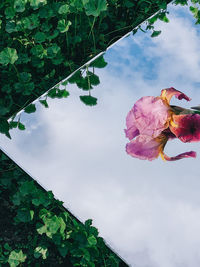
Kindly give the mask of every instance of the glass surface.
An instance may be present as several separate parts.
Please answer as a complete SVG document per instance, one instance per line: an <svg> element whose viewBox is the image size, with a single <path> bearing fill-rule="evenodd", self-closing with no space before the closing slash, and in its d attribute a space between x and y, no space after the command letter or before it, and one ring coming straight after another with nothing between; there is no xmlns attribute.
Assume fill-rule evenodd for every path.
<svg viewBox="0 0 200 267"><path fill-rule="evenodd" d="M163 162L161 158L155 160L151 162L133 158L125 153L125 146L128 141L124 133L126 115L136 101L143 96L149 95L158 96L162 88L174 87L191 97L192 101L188 103L184 100L173 99L171 103L185 107L200 105L199 87L200 83L200 34L187 8L173 6L170 10L170 23L166 24L159 22L155 26L162 30L162 34L156 38L150 38L148 33L139 32L134 36L129 36L115 45L105 54L105 58L108 63L107 68L96 70L101 82L99 86L92 90L92 95L98 98L97 106L89 107L80 102L79 97L83 92L75 86L68 84L66 89L70 91L70 97L66 99L60 99L49 100L49 108L45 109L39 104L36 112L32 114L21 113L21 120L26 126L26 131L11 130L12 141L1 135L0 140L1 148L46 189L54 192L55 196L64 202L66 207L82 221L92 218L95 225L110 246L132 266L143 267L173 267L200 266L200 178L200 147L199 143L189 143L185 144L177 140L167 142L165 153L172 157L183 152L193 150L197 152L197 159L184 159L174 162Z"/></svg>

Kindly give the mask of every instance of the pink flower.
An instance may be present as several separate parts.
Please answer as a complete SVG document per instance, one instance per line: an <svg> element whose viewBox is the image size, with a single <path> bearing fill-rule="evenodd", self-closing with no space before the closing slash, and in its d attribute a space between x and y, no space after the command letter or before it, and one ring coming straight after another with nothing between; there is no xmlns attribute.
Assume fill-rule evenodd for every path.
<svg viewBox="0 0 200 267"><path fill-rule="evenodd" d="M151 136L155 138L164 130L168 128L171 122L173 125L172 118L173 111L170 107L169 103L173 95L174 95L179 99L185 98L188 102L191 99L181 92L172 87L167 89L163 89L160 96L156 97L151 96L147 96L143 97L136 102L133 107L129 112L126 119L126 123L127 129L125 129L126 137L130 140L139 135L139 134Z"/></svg>
<svg viewBox="0 0 200 267"><path fill-rule="evenodd" d="M200 115L198 114L187 114L185 115L173 115L174 126L170 125L170 129L173 134L183 142L195 142L200 141Z"/></svg>

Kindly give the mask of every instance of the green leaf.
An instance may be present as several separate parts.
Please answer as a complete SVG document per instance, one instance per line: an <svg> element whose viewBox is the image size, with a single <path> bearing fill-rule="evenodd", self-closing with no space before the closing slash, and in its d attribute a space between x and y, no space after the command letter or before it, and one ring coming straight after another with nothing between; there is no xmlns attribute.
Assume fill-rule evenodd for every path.
<svg viewBox="0 0 200 267"><path fill-rule="evenodd" d="M91 15L95 17L98 17L102 11L106 11L107 9L107 1L105 0L90 0L90 1L86 3L84 7L85 7L86 15L89 16Z"/></svg>
<svg viewBox="0 0 200 267"><path fill-rule="evenodd" d="M7 47L8 48L4 48L3 51L0 52L0 64L4 65L8 65L10 62L10 64L14 64L15 62L18 58L17 52L16 49Z"/></svg>
<svg viewBox="0 0 200 267"><path fill-rule="evenodd" d="M9 128L12 129L13 128L17 128L18 124L18 122L16 121L11 121L9 124Z"/></svg>
<svg viewBox="0 0 200 267"><path fill-rule="evenodd" d="M93 106L97 104L97 98L90 96L84 95L86 96L80 96L80 100L85 104L91 106Z"/></svg>
<svg viewBox="0 0 200 267"><path fill-rule="evenodd" d="M29 16L24 18L23 20L22 18L22 23L25 29L33 30L33 29L37 28L40 24L40 22L38 18L38 15L34 14L33 14Z"/></svg>
<svg viewBox="0 0 200 267"><path fill-rule="evenodd" d="M49 107L47 101L45 100L39 100L39 102L43 105L44 105L45 108L48 108Z"/></svg>
<svg viewBox="0 0 200 267"><path fill-rule="evenodd" d="M160 35L161 33L161 31L153 31L153 34L152 32L151 37L156 37Z"/></svg>
<svg viewBox="0 0 200 267"><path fill-rule="evenodd" d="M89 71L88 71L87 75L89 76L90 84L92 85L96 85L100 84L100 81L98 76L93 73Z"/></svg>
<svg viewBox="0 0 200 267"><path fill-rule="evenodd" d="M32 75L31 74L26 72L23 72L19 74L19 78L20 82L24 83L28 83L31 79Z"/></svg>
<svg viewBox="0 0 200 267"><path fill-rule="evenodd" d="M107 61L106 63L103 56L101 56L99 57L90 64L91 67L103 68L107 65Z"/></svg>
<svg viewBox="0 0 200 267"><path fill-rule="evenodd" d="M56 55L60 52L61 48L55 43L54 43L49 47L47 49L47 56L48 58L52 58L56 57Z"/></svg>
<svg viewBox="0 0 200 267"><path fill-rule="evenodd" d="M14 0L14 8L16 12L23 12L25 9L25 7L27 0Z"/></svg>
<svg viewBox="0 0 200 267"><path fill-rule="evenodd" d="M15 267L19 265L21 263L25 262L26 256L27 255L23 254L22 250L19 251L15 250L11 252L8 259L8 263L10 264L10 267Z"/></svg>
<svg viewBox="0 0 200 267"><path fill-rule="evenodd" d="M5 28L6 32L11 33L16 32L16 25L14 21L9 21L6 23L6 27Z"/></svg>
<svg viewBox="0 0 200 267"><path fill-rule="evenodd" d="M43 259L46 259L48 254L48 249L44 246L39 246L35 248L34 253L34 257L37 258L41 257L41 255Z"/></svg>
<svg viewBox="0 0 200 267"><path fill-rule="evenodd" d="M62 243L61 246L59 246L57 247L60 254L64 259L68 253L68 246L64 243Z"/></svg>
<svg viewBox="0 0 200 267"><path fill-rule="evenodd" d="M46 39L46 35L42 32L37 32L34 36L34 38L37 43L41 43L45 41Z"/></svg>
<svg viewBox="0 0 200 267"><path fill-rule="evenodd" d="M64 19L62 19L58 21L58 26L57 27L60 32L63 33L68 31L71 24L72 24L71 21L67 21Z"/></svg>
<svg viewBox="0 0 200 267"><path fill-rule="evenodd" d="M64 89L65 90L61 90L58 88L54 88L50 90L49 89L48 95L49 97L54 98L65 98L69 96L69 92Z"/></svg>
<svg viewBox="0 0 200 267"><path fill-rule="evenodd" d="M95 246L97 243L97 241L94 235L90 235L87 240L88 240L89 245L91 246Z"/></svg>
<svg viewBox="0 0 200 267"><path fill-rule="evenodd" d="M34 213L34 211L32 210L30 210L26 208L22 208L18 210L17 209L17 214L15 218L17 222L29 222L33 219Z"/></svg>
<svg viewBox="0 0 200 267"><path fill-rule="evenodd" d="M45 56L47 55L47 50L45 49L44 48L41 44L40 45L36 45L32 48L30 49L32 50L30 50L33 55L41 59Z"/></svg>
<svg viewBox="0 0 200 267"><path fill-rule="evenodd" d="M11 137L9 133L9 125L8 121L4 118L1 117L0 120L0 133L2 133L6 135L7 137L11 139Z"/></svg>
<svg viewBox="0 0 200 267"><path fill-rule="evenodd" d="M33 7L34 10L39 8L40 6L45 5L47 4L47 0L30 0L30 6Z"/></svg>
<svg viewBox="0 0 200 267"><path fill-rule="evenodd" d="M20 122L18 124L18 129L21 130L25 130L25 125Z"/></svg>
<svg viewBox="0 0 200 267"><path fill-rule="evenodd" d="M11 19L14 18L15 14L15 9L12 7L7 7L5 10L5 14L7 19Z"/></svg>
<svg viewBox="0 0 200 267"><path fill-rule="evenodd" d="M69 5L67 4L65 4L61 6L58 11L59 14L65 14L69 13Z"/></svg>
<svg viewBox="0 0 200 267"><path fill-rule="evenodd" d="M4 247L5 249L9 251L13 250L12 249L7 242L6 244L5 242Z"/></svg>
<svg viewBox="0 0 200 267"><path fill-rule="evenodd" d="M32 113L36 111L36 107L35 104L31 104L25 108L24 111L27 113Z"/></svg>
<svg viewBox="0 0 200 267"><path fill-rule="evenodd" d="M4 118L0 118L0 131L1 133L5 133L9 131L9 125L8 121Z"/></svg>

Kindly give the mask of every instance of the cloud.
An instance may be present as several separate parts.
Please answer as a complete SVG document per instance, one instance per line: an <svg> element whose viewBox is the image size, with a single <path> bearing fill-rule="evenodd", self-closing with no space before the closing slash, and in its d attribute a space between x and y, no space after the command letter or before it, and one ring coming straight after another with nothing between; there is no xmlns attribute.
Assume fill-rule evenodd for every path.
<svg viewBox="0 0 200 267"><path fill-rule="evenodd" d="M125 152L125 145L127 141L124 136L125 118L129 110L137 99L144 95L159 95L162 88L173 86L183 91L193 98L193 102L188 104L183 101L173 100L173 103L185 105L197 105L199 100L196 96L198 91L197 85L199 72L199 33L191 21L191 17L186 13L181 17L174 8L171 13L170 24L164 24L160 23L156 26L164 32L155 39L141 33L123 40L106 53L106 58L109 63L105 69L97 70L101 83L92 93L98 100L98 105L94 107L86 107L79 101L79 95L84 93L74 86L68 86L71 94L70 99L62 100L49 100L50 109L45 109L38 106L38 111L34 114L28 116L22 113L22 118L27 126L27 130L23 132L12 131L13 141L0 136L1 146L22 166L48 190L52 190L59 199L63 200L68 208L82 220L93 218L95 225L111 247L134 267L199 267L200 261L200 233L199 229L200 211L200 202L199 191L200 185L198 164L200 155L199 144L184 144L176 140L168 143L165 152L171 156L185 151L194 150L199 153L197 160L185 159L177 162L165 163L160 159L150 162L142 161L129 157Z"/></svg>

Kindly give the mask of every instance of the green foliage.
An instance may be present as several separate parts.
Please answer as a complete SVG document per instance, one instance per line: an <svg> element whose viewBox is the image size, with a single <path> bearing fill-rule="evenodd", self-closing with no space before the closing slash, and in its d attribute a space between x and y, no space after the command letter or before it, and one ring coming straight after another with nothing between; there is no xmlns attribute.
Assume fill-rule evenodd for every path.
<svg viewBox="0 0 200 267"><path fill-rule="evenodd" d="M18 251L13 250L10 254L8 260L8 264L9 262L10 267L15 267L24 262L25 262L26 258L26 255L23 254L22 250Z"/></svg>
<svg viewBox="0 0 200 267"><path fill-rule="evenodd" d="M0 168L1 177L0 182L0 195L1 207L6 210L6 216L1 217L1 232L3 227L6 227L6 231L3 230L3 234L0 238L0 265L9 264L9 266L44 266L58 266L62 263L62 266L91 266L95 267L110 266L119 266L120 263L123 263L105 244L104 240L100 237L97 229L92 224L92 219L88 220L83 224L76 219L67 211L63 207L61 202L55 199L52 193L44 190L6 156L0 152L0 159L1 163Z"/></svg>

